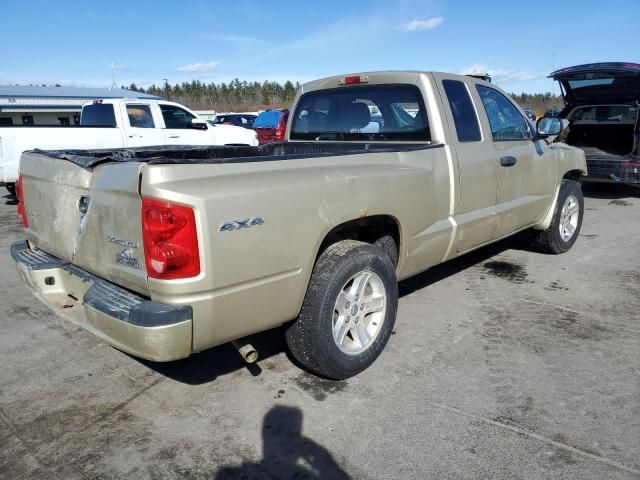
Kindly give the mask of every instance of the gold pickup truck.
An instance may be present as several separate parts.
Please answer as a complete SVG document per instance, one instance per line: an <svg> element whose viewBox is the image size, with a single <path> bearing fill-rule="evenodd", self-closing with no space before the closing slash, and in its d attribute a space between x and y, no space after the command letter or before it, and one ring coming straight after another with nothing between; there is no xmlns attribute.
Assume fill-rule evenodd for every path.
<svg viewBox="0 0 640 480"><path fill-rule="evenodd" d="M26 151L21 158L18 209L27 239L12 245L12 253L22 277L51 308L122 350L153 361L169 361L287 323L286 340L293 355L305 368L330 379L348 378L367 368L380 355L393 329L398 301L397 281L522 230L532 229L536 247L551 253L563 253L575 243L582 222L583 204L580 181L587 173L583 151L560 143L548 144L545 135L557 135L558 131L535 132L519 107L495 85L470 77L430 72L376 72L326 78L302 85L293 104L284 142L258 147L157 147L108 151Z"/></svg>

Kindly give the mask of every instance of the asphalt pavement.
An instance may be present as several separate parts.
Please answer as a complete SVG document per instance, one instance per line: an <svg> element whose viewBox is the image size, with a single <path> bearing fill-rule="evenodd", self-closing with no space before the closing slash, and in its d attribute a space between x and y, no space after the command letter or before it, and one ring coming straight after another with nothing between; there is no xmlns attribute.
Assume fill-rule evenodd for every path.
<svg viewBox="0 0 640 480"><path fill-rule="evenodd" d="M8 479L312 479L640 479L640 190L607 184L587 187L582 232L571 252L556 257L531 251L523 238L510 239L469 254L402 283L396 330L383 354L371 368L346 382L325 381L301 370L287 355L280 328L252 338L261 355L257 365L249 369L229 344L171 364L154 364L128 356L60 317L38 301L19 280L9 253L10 244L22 236L14 205L0 198L0 479Z"/></svg>

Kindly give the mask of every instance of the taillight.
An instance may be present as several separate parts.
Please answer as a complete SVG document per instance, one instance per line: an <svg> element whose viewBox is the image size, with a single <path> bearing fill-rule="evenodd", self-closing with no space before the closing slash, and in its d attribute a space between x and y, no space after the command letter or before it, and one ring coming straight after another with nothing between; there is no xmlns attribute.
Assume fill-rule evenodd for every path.
<svg viewBox="0 0 640 480"><path fill-rule="evenodd" d="M626 162L621 162L621 165L627 167L640 167L640 161L630 161Z"/></svg>
<svg viewBox="0 0 640 480"><path fill-rule="evenodd" d="M275 133L275 141L284 141L286 126L285 116L283 114L278 122Z"/></svg>
<svg viewBox="0 0 640 480"><path fill-rule="evenodd" d="M17 206L17 212L20 218L22 224L25 229L28 228L28 218L26 213L26 209L24 201L23 180L22 176L19 176L15 186L18 201Z"/></svg>
<svg viewBox="0 0 640 480"><path fill-rule="evenodd" d="M190 207L155 200L142 198L142 225L145 260L148 277L159 279L179 279L197 276L200 272L200 263L194 210Z"/></svg>

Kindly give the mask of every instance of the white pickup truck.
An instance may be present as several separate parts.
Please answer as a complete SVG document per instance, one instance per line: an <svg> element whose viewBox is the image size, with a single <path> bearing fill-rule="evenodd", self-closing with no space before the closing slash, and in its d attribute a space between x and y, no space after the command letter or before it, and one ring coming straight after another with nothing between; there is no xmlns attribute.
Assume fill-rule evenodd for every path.
<svg viewBox="0 0 640 480"><path fill-rule="evenodd" d="M47 126L7 127L0 128L0 186L5 186L11 194L15 194L15 183L17 179L20 157L23 151L37 149L57 150L144 147L163 145L239 145L258 146L258 140L254 131L239 127L226 125L210 125L184 106L167 101L132 99L107 99L94 101L83 105L79 127Z"/></svg>

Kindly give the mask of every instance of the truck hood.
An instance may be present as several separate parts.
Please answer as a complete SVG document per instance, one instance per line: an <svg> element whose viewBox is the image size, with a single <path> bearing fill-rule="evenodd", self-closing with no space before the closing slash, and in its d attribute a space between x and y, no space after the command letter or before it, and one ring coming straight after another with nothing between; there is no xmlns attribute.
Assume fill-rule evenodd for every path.
<svg viewBox="0 0 640 480"><path fill-rule="evenodd" d="M258 144L257 134L252 130L241 127L230 125L210 125L209 128L212 129L215 137L215 143L219 145L231 145L229 144L242 145L257 146Z"/></svg>
<svg viewBox="0 0 640 480"><path fill-rule="evenodd" d="M633 102L640 99L640 64L617 62L607 62L579 65L565 68L552 72L549 76L560 83L564 89L566 102L573 105L590 103Z"/></svg>

